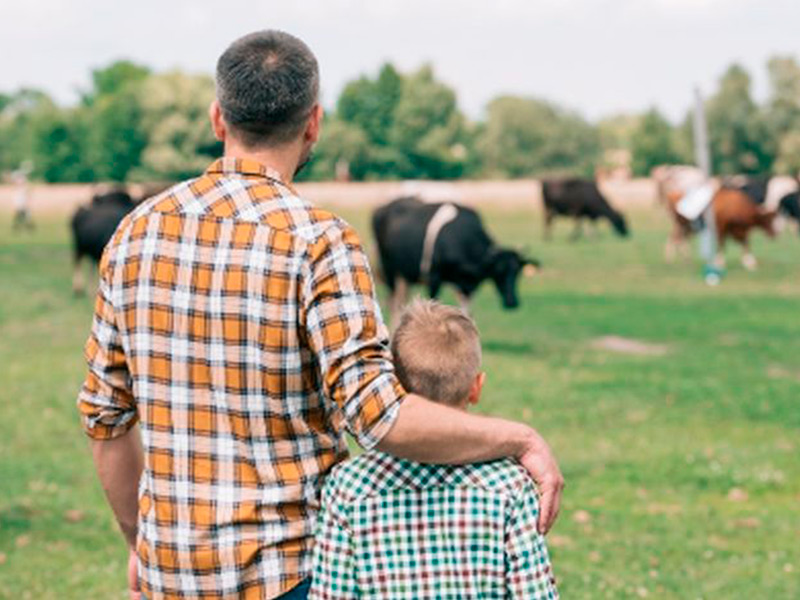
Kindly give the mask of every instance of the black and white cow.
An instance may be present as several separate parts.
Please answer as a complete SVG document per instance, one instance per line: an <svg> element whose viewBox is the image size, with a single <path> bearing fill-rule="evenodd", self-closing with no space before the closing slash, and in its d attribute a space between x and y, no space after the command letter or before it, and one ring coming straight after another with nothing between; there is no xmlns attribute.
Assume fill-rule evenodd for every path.
<svg viewBox="0 0 800 600"><path fill-rule="evenodd" d="M468 308L469 299L484 280L492 279L500 295L504 309L518 308L517 279L522 270L538 267L538 261L526 258L516 251L498 246L487 233L477 212L469 208L453 203L425 203L414 197L405 197L393 201L375 211L372 220L373 231L378 247L382 275L392 293L391 311L394 318L407 299L409 284L425 284L431 297L437 297L443 284L448 283L456 287L462 307Z"/></svg>

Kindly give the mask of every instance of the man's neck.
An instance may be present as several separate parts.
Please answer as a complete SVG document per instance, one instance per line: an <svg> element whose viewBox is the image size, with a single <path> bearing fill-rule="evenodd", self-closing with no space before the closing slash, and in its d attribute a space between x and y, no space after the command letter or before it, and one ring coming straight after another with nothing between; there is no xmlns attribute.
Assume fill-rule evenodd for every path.
<svg viewBox="0 0 800 600"><path fill-rule="evenodd" d="M246 148L234 142L227 141L224 150L224 156L229 157L249 160L257 162L276 171L280 176L282 181L286 184L291 184L298 165L299 158L298 157L299 153L293 146L261 149L254 149Z"/></svg>

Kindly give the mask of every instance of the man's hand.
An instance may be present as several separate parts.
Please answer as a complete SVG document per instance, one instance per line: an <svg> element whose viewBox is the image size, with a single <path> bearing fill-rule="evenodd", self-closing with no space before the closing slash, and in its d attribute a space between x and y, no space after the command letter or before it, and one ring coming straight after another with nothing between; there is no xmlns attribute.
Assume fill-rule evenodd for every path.
<svg viewBox="0 0 800 600"><path fill-rule="evenodd" d="M135 549L131 548L129 549L128 572L128 582L129 596L130 600L141 600L141 595L138 578L138 558Z"/></svg>
<svg viewBox="0 0 800 600"><path fill-rule="evenodd" d="M540 494L540 509L537 527L540 534L544 535L550 530L559 513L562 494L565 483L557 463L550 448L543 438L535 432L528 447L518 458L519 462L530 474L538 486Z"/></svg>

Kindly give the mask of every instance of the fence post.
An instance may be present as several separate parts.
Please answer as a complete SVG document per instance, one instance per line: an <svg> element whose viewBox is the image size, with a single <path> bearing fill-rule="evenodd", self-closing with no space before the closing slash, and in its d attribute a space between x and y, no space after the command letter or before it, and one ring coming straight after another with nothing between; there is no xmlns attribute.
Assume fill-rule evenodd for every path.
<svg viewBox="0 0 800 600"><path fill-rule="evenodd" d="M717 238L715 218L712 198L703 214L704 226L699 235L699 243L700 255L704 262L703 271L703 278L708 285L716 285L720 283L723 271L716 265L717 243ZM695 103L693 131L694 135L695 157L697 165L702 171L708 184L710 184L711 172L711 156L704 102L700 88L695 87Z"/></svg>

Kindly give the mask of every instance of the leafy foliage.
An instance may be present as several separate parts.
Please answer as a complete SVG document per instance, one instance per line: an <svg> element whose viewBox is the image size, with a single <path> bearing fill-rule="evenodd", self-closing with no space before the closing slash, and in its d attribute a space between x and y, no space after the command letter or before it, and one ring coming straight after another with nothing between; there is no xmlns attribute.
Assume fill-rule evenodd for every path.
<svg viewBox="0 0 800 600"><path fill-rule="evenodd" d="M353 180L483 177L529 177L563 174L591 176L609 155L630 155L633 173L644 176L657 164L692 162L692 114L675 126L654 108L642 114L619 114L592 124L576 113L543 99L506 95L489 102L484 120L472 122L461 112L455 91L437 77L430 64L404 74L387 62L374 76L363 75L345 85L326 120L313 160L301 177L318 180L345 176ZM59 106L42 91L26 89L0 94L0 173L12 170L28 159L34 162L34 177L47 181L85 181L174 180L195 175L223 150L210 131L206 110L215 93L211 77L178 72L152 73L147 67L123 59L92 71L91 87L81 93L81 101L73 106ZM718 87L706 102L714 173L798 173L800 167L800 64L793 56L775 56L766 63L771 94L761 105L752 98L750 76L740 65L732 65L720 78Z"/></svg>
<svg viewBox="0 0 800 600"><path fill-rule="evenodd" d="M504 177L519 177L558 172L578 174L590 174L600 154L600 140L597 130L577 114L563 110L550 103L538 99L504 96L494 100L489 104L486 125L476 141L486 175Z"/></svg>
<svg viewBox="0 0 800 600"><path fill-rule="evenodd" d="M631 136L632 168L634 174L641 176L647 176L653 168L659 165L678 163L682 162L681 157L676 148L675 133L670 123L654 108L643 115Z"/></svg>

